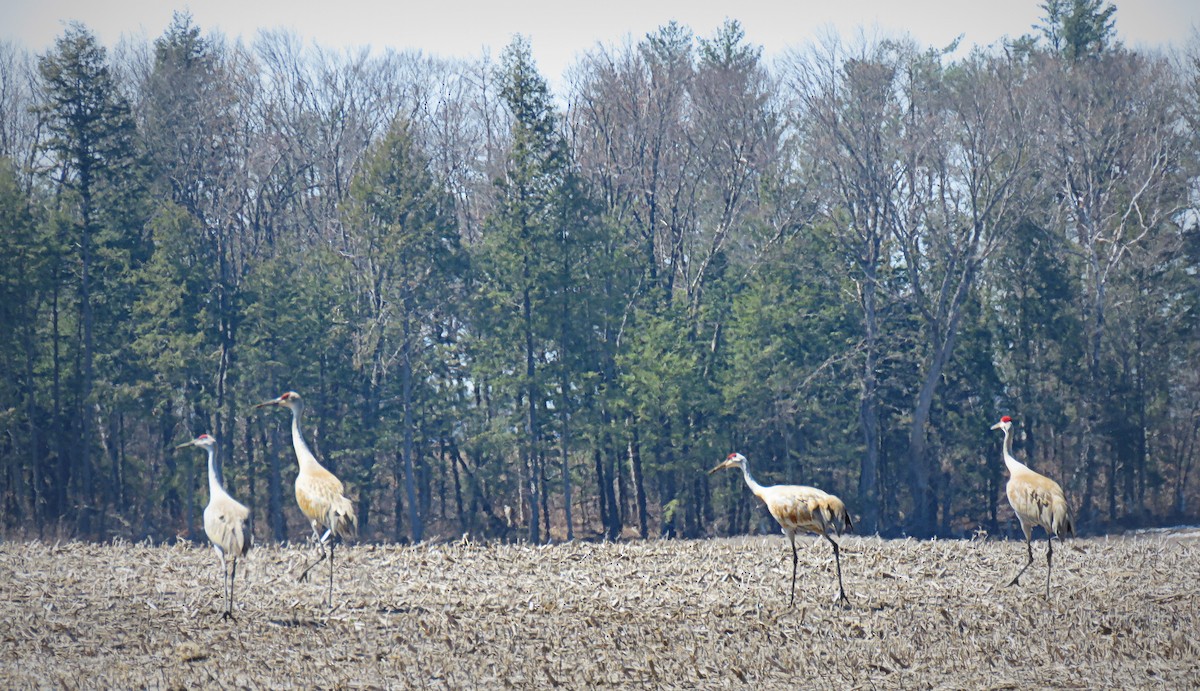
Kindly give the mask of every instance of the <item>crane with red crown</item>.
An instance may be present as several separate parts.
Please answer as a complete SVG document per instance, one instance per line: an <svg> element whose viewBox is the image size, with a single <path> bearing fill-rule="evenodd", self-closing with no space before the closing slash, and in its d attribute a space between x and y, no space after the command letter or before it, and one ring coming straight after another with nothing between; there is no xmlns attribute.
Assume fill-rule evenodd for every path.
<svg viewBox="0 0 1200 691"><path fill-rule="evenodd" d="M1008 585L1017 585L1020 577L1033 562L1031 541L1034 526L1041 526L1047 534L1047 563L1046 596L1049 600L1053 538L1074 535L1074 527L1072 515L1061 486L1053 480L1030 469L1012 455L1012 418L1006 415L990 429L1004 432L1002 456L1010 476L1006 486L1007 497L1018 518L1026 540L1028 560Z"/></svg>

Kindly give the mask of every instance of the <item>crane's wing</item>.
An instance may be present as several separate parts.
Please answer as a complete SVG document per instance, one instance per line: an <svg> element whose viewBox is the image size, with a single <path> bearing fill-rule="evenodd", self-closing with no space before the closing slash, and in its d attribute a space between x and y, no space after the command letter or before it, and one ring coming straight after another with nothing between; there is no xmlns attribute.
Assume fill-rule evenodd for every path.
<svg viewBox="0 0 1200 691"><path fill-rule="evenodd" d="M769 489L769 498L764 498L772 514L785 530L804 530L819 534L833 533L838 535L853 530L852 521L843 502L835 496L815 488L803 486L777 486Z"/></svg>
<svg viewBox="0 0 1200 691"><path fill-rule="evenodd" d="M331 473L321 470L298 475L295 485L296 500L305 516L323 526L332 530L334 534L346 540L357 536L357 518L351 501L343 495L343 484Z"/></svg>
<svg viewBox="0 0 1200 691"><path fill-rule="evenodd" d="M227 496L210 502L204 513L204 523L205 531L211 541L227 554L235 556L243 556L249 551L250 545L249 535L245 532L245 524L249 514L248 508Z"/></svg>
<svg viewBox="0 0 1200 691"><path fill-rule="evenodd" d="M1061 487L1054 481L1033 471L1012 476L1006 487L1006 493L1012 506L1022 523L1030 526L1039 524L1050 533L1061 537L1074 534L1073 518Z"/></svg>

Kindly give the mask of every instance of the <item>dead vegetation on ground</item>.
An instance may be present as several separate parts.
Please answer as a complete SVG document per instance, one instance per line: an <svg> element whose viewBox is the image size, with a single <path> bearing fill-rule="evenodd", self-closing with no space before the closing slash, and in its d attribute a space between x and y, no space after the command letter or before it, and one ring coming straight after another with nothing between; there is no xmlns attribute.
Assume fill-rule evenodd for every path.
<svg viewBox="0 0 1200 691"><path fill-rule="evenodd" d="M843 565L850 608L837 607L831 549L822 541L805 541L794 608L787 608L790 551L783 536L684 541L558 544L553 546L453 544L408 547L361 545L338 550L333 612L323 606L324 578L297 584L294 575L314 553L312 546L257 547L239 572L237 622L223 621L219 565L210 549L187 545L5 543L0 546L0 682L6 688L283 687L599 687L774 688L801 683L831 688L1195 688L1200 685L1200 540L1183 534L1068 540L1056 549L1052 600L1044 600L1044 540L1035 546L1035 562L1018 587L1003 587L1025 557L1022 542L843 539Z"/></svg>

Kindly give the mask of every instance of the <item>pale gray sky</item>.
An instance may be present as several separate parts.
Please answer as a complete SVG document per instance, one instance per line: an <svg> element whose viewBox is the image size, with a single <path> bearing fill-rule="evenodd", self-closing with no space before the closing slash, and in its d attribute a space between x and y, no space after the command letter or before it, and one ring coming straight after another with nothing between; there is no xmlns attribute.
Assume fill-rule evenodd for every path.
<svg viewBox="0 0 1200 691"><path fill-rule="evenodd" d="M741 22L749 42L763 46L769 59L789 47L799 47L831 30L850 37L862 29L871 34L909 34L922 45L942 47L962 33L965 45L988 45L1005 36L1027 34L1041 13L1041 0L743 0L737 2L633 0L604 0L584 3L567 0L526 0L518 3L499 0L349 0L316 2L305 0L0 0L0 40L8 40L40 53L50 47L69 19L82 21L104 45L113 46L123 36L154 38L164 33L175 10L189 10L202 31L218 30L227 36L252 41L259 29L288 29L307 41L330 49L357 47L416 49L443 57L476 58L487 49L497 56L517 32L529 37L541 73L555 83L580 53L599 44L618 44L627 37L639 38L674 19L701 36L710 36L728 16ZM1119 0L1116 14L1118 35L1132 47L1183 46L1200 26L1200 3L1195 0Z"/></svg>

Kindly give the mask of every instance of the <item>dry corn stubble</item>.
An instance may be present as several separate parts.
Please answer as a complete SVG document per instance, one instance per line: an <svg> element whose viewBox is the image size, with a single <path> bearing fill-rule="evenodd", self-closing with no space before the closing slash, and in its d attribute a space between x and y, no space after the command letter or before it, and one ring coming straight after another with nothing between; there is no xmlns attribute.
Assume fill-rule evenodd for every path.
<svg viewBox="0 0 1200 691"><path fill-rule="evenodd" d="M312 547L260 547L240 566L235 623L222 621L219 565L210 549L190 546L6 543L0 546L0 682L5 687L45 686L122 688L230 685L249 687L474 687L535 686L769 687L805 682L841 688L860 686L957 688L1085 687L1200 687L1200 539L1186 534L1068 540L1056 550L1051 602L1044 600L1044 541L1035 546L1035 562L1018 587L1003 587L1025 558L1022 542L843 539L843 568L851 607L837 607L832 555L825 541L808 540L802 549L795 608L787 608L791 561L785 537L544 545L353 546L338 550L333 612L323 608L325 570L315 581L296 583L294 574L315 554Z"/></svg>

